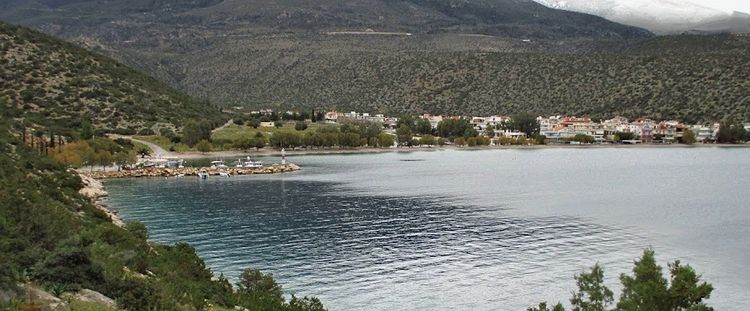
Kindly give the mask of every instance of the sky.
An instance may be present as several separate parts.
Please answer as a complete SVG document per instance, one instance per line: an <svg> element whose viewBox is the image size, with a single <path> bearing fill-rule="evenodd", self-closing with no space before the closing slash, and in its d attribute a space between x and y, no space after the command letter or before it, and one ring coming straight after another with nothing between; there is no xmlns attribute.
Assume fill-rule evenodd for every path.
<svg viewBox="0 0 750 311"><path fill-rule="evenodd" d="M750 0L690 0L690 2L713 8L722 10L728 12L738 11L746 13L750 13Z"/></svg>

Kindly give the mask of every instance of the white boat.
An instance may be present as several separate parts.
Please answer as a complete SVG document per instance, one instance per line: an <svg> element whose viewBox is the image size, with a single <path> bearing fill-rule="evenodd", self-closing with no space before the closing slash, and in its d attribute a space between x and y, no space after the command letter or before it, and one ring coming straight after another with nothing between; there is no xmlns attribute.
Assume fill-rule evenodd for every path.
<svg viewBox="0 0 750 311"><path fill-rule="evenodd" d="M232 176L228 173L224 172L220 172L219 174L221 177L228 178Z"/></svg>
<svg viewBox="0 0 750 311"><path fill-rule="evenodd" d="M247 160L238 159L238 165L237 163L236 167L247 168L259 168L263 167L263 165L261 161L254 161L249 158L248 156Z"/></svg>
<svg viewBox="0 0 750 311"><path fill-rule="evenodd" d="M207 179L209 175L206 171L202 171L200 172L199 172L197 176L201 179Z"/></svg>
<svg viewBox="0 0 750 311"><path fill-rule="evenodd" d="M227 167L224 161L222 160L211 161L211 167L216 168L225 168Z"/></svg>
<svg viewBox="0 0 750 311"><path fill-rule="evenodd" d="M183 174L179 174L174 177L180 178L185 177L185 176L184 172Z"/></svg>

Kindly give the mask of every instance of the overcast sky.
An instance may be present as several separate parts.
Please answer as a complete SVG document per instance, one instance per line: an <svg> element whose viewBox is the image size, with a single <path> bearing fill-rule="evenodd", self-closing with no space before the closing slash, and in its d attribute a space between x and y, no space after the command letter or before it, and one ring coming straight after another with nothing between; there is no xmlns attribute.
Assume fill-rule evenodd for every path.
<svg viewBox="0 0 750 311"><path fill-rule="evenodd" d="M750 13L750 0L691 0L690 2L696 3L704 6L718 9L729 12L738 11L746 13Z"/></svg>

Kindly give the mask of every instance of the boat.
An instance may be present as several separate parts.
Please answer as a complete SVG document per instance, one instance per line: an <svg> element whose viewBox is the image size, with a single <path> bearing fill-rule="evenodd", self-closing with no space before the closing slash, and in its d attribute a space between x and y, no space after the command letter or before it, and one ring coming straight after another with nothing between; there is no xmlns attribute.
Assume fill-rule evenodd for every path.
<svg viewBox="0 0 750 311"><path fill-rule="evenodd" d="M197 176L201 179L208 179L209 173L205 171L200 171L202 172L199 172Z"/></svg>
<svg viewBox="0 0 750 311"><path fill-rule="evenodd" d="M227 167L224 161L222 160L211 161L211 167L216 168L225 168Z"/></svg>
<svg viewBox="0 0 750 311"><path fill-rule="evenodd" d="M241 168L259 168L263 167L263 165L261 161L254 161L249 158L248 156L246 160L238 159L236 167Z"/></svg>
<svg viewBox="0 0 750 311"><path fill-rule="evenodd" d="M180 178L185 177L185 174L183 173L181 174L179 174L174 177Z"/></svg>
<svg viewBox="0 0 750 311"><path fill-rule="evenodd" d="M221 172L219 174L221 177L228 178L232 176L228 173L226 172Z"/></svg>

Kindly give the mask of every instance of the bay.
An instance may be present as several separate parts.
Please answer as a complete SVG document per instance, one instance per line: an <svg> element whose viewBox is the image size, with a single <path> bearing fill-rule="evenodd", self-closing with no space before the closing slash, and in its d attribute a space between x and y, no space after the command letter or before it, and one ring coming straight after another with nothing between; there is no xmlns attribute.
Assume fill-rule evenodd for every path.
<svg viewBox="0 0 750 311"><path fill-rule="evenodd" d="M750 148L553 148L463 151L406 152L290 157L304 168L295 174L214 178L203 181L191 178L107 180L108 204L127 220L140 220L148 226L152 240L168 243L189 241L212 269L235 280L244 267L254 267L273 274L289 294L318 296L330 310L521 310L542 300L567 303L574 286L573 276L597 262L604 265L607 285L618 291L618 274L631 272L632 262L649 245L655 248L660 265L677 258L692 265L716 287L710 303L719 309L730 310L750 299L750 272L743 268L750 264L750 203Z"/></svg>

